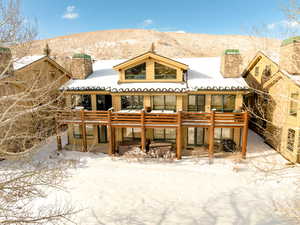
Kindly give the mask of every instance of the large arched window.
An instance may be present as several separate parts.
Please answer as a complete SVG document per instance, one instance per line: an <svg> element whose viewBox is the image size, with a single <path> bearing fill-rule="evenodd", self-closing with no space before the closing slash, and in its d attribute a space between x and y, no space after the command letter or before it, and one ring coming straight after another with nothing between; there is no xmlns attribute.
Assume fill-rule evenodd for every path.
<svg viewBox="0 0 300 225"><path fill-rule="evenodd" d="M177 72L176 69L160 64L155 62L155 79L176 79Z"/></svg>
<svg viewBox="0 0 300 225"><path fill-rule="evenodd" d="M126 70L125 71L125 79L128 80L142 80L146 79L146 63L144 63L139 65L138 65L134 67L130 68Z"/></svg>

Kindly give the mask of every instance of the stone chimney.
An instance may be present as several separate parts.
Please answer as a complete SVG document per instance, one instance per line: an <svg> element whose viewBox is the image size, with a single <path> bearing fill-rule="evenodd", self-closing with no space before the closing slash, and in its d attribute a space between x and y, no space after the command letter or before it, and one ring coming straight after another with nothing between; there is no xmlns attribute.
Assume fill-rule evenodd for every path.
<svg viewBox="0 0 300 225"><path fill-rule="evenodd" d="M300 36L295 36L297 37L292 37L283 41L280 48L280 60L279 64L280 68L286 71L291 74L296 75L300 75Z"/></svg>
<svg viewBox="0 0 300 225"><path fill-rule="evenodd" d="M73 79L84 79L88 76L93 72L91 56L84 54L74 54L72 58L71 68L71 72L73 77Z"/></svg>
<svg viewBox="0 0 300 225"><path fill-rule="evenodd" d="M13 73L13 66L11 50L9 48L1 47L0 48L0 74L1 74L6 70L5 74L10 75L14 74Z"/></svg>
<svg viewBox="0 0 300 225"><path fill-rule="evenodd" d="M224 52L221 59L221 72L224 78L237 78L241 76L242 70L242 58L238 49L228 49L224 51Z"/></svg>

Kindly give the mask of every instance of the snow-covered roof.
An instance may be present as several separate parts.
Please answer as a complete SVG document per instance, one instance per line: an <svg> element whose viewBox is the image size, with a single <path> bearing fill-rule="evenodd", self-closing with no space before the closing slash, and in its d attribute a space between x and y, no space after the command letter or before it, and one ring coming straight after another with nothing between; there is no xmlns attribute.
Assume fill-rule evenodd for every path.
<svg viewBox="0 0 300 225"><path fill-rule="evenodd" d="M209 57L207 58L179 58L173 59L189 66L187 78L187 82L176 83L172 82L165 82L159 83L155 82L133 83L118 83L119 77L118 71L114 70L113 67L127 60L104 60L96 61L93 65L93 73L83 80L70 80L60 89L65 90L103 90L112 92L143 91L154 91L161 92L159 91L180 92L202 90L245 90L249 88L247 84L243 78L224 78L220 72L221 57Z"/></svg>
<svg viewBox="0 0 300 225"><path fill-rule="evenodd" d="M13 64L14 70L18 70L38 60L39 60L46 56L44 55L34 55L30 56L26 56L16 60Z"/></svg>

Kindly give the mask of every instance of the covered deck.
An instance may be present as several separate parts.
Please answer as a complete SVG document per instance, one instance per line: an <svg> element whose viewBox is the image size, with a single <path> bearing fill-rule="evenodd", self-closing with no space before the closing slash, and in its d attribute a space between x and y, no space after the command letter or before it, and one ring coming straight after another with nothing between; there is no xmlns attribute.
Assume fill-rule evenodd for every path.
<svg viewBox="0 0 300 225"><path fill-rule="evenodd" d="M141 128L141 148L144 152L146 148L146 128L176 128L176 155L177 159L181 159L182 151L182 128L193 127L197 127L208 128L209 132L208 140L208 152L209 158L213 158L214 154L214 132L215 128L242 128L242 147L241 156L245 159L247 148L248 124L248 112L242 112L238 113L230 112L218 112L214 111L208 112L186 112L180 111L176 113L160 112L146 112L142 110L139 112L113 112L112 110L104 111L69 110L71 111L59 111L56 118L57 126L58 127L65 124L77 124L81 125L82 139L82 147L83 151L87 151L86 125L102 125L107 126L108 144L108 149L109 155L114 155L115 147L114 128ZM58 149L61 149L61 138L57 132L57 137Z"/></svg>

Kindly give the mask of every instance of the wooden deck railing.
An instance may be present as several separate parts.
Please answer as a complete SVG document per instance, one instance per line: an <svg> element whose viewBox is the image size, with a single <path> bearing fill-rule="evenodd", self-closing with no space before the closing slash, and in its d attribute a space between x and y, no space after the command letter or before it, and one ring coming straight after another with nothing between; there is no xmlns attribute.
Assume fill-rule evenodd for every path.
<svg viewBox="0 0 300 225"><path fill-rule="evenodd" d="M209 156L212 157L213 153L214 128L243 128L242 155L245 159L246 152L248 129L248 112L242 112L238 113L230 112L218 112L214 111L208 112L182 112L182 111L175 113L147 113L143 111L135 113L103 111L70 110L72 111L63 111L57 112L56 120L58 125L67 124L78 124L82 125L83 143L83 147L85 151L87 150L86 135L86 124L100 125L104 125L108 127L109 153L113 155L114 143L114 136L113 131L115 127L120 127L127 128L136 127L141 128L141 143L142 149L145 149L145 140L146 142L145 131L146 128L176 128L177 132L177 136L176 140L177 144L177 159L181 158L182 136L182 127L202 127L209 128Z"/></svg>
<svg viewBox="0 0 300 225"><path fill-rule="evenodd" d="M237 113L221 112L214 112L216 111L202 113L196 112L180 112L180 125L179 120L178 113L147 113L143 112L139 113L125 113L121 112L99 111L84 111L74 110L72 111L61 111L57 113L57 122L61 124L73 124L80 123L100 125L106 125L110 123L112 126L119 127L138 127L142 126L155 128L156 127L176 127L179 125L186 127L210 127L213 122L215 127L230 127L234 128L238 127L242 127L249 121L246 118L246 112ZM111 114L111 119L109 123L109 114ZM211 120L214 118L214 121Z"/></svg>

